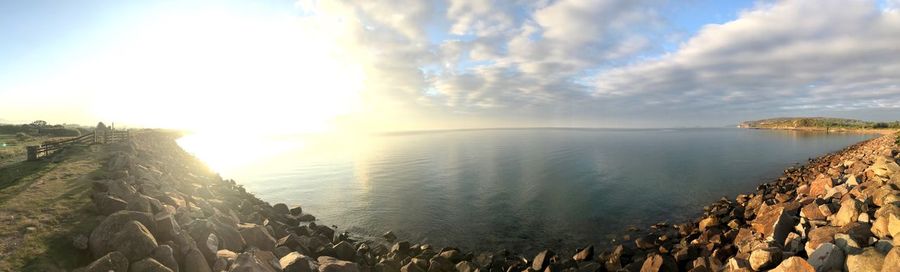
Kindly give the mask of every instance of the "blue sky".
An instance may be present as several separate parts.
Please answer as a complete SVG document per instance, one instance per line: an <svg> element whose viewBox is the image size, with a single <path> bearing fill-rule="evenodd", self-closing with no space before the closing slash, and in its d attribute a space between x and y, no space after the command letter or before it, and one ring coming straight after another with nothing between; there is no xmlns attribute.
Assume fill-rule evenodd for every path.
<svg viewBox="0 0 900 272"><path fill-rule="evenodd" d="M176 123L172 120L197 111L197 106L160 98L148 100L140 106L125 105L142 96L203 98L202 110L232 121L251 121L270 116L311 115L309 122L405 129L499 126L582 126L615 127L726 125L744 120L785 115L798 116L824 115L880 120L899 119L898 56L898 14L896 1L623 1L601 0L481 1L460 0L355 2L302 0L293 1L0 1L0 75L0 120L23 121L40 118L58 122L92 122L98 119L117 119L134 125L181 126L210 117ZM307 110L277 110L248 101L265 101L272 96L305 101ZM163 103L173 113L155 119L152 103ZM219 108L253 108L258 114L219 112ZM46 96L58 97L42 103L28 102Z"/></svg>

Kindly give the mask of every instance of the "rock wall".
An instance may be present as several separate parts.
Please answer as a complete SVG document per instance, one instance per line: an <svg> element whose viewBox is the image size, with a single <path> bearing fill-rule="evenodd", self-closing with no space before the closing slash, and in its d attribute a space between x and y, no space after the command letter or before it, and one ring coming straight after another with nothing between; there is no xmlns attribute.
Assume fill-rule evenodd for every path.
<svg viewBox="0 0 900 272"><path fill-rule="evenodd" d="M894 247L900 237L900 169L895 134L854 145L840 152L812 160L804 167L787 169L784 176L775 181L761 185L751 194L738 196L734 201L723 199L704 208L704 218L678 225L657 224L635 239L608 249L595 251L594 246L576 249L574 256L561 256L548 249L530 258L506 251L473 253L450 247L436 249L428 245L399 241L390 231L381 239L359 241L315 221L315 217L303 212L302 208L263 202L230 180L223 180L177 146L172 136L161 132L148 131L135 134L130 142L121 144L105 166L111 179L94 181L92 198L97 212L106 218L86 237L75 237L75 246L90 251L96 260L80 271L266 271L339 272L374 271L385 272L564 271L583 272L606 271L828 271L900 271L900 247Z"/></svg>

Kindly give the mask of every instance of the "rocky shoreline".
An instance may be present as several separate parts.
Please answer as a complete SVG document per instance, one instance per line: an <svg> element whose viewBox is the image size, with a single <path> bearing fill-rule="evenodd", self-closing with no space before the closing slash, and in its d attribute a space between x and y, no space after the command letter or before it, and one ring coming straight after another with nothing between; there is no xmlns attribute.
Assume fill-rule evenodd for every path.
<svg viewBox="0 0 900 272"><path fill-rule="evenodd" d="M760 185L754 193L738 195L734 200L724 198L704 208L704 216L694 221L672 225L661 223L610 248L587 246L575 250L573 256L557 254L550 248L533 256L524 256L510 251L468 252L452 247L438 248L400 240L390 232L377 239L359 239L318 222L300 208L279 204L271 205L255 197L231 180L224 180L180 148L172 135L157 131L136 132L131 142L114 145L115 151L105 166L106 178L93 181L92 201L103 220L91 233L73 237L74 247L90 252L95 260L79 271L255 271L354 272L361 271L444 272L579 271L812 271L900 271L900 152L896 135L887 135L850 146L841 151L811 160L803 167L786 169L782 178Z"/></svg>

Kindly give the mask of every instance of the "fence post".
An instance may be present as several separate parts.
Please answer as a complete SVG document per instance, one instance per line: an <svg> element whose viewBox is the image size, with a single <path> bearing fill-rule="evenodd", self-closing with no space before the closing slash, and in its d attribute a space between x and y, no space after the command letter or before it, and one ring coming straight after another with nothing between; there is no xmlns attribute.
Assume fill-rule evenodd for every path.
<svg viewBox="0 0 900 272"><path fill-rule="evenodd" d="M27 160L30 161L36 161L38 158L38 150L39 146L28 146L26 147L27 153Z"/></svg>

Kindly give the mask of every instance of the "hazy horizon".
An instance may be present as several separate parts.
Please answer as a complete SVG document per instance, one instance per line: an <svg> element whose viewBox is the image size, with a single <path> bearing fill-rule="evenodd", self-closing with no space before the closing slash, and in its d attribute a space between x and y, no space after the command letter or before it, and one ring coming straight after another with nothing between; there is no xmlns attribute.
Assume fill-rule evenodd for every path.
<svg viewBox="0 0 900 272"><path fill-rule="evenodd" d="M0 35L5 37L0 53L0 122L15 123L40 119L53 123L96 124L99 120L125 126L228 131L233 124L256 124L258 133L299 133L338 130L372 132L517 127L637 128L730 126L742 121L789 116L822 116L878 121L895 121L900 114L900 4L897 0L853 1L642 1L580 0L490 2L459 0L353 2L349 1L163 1L145 2L92 0L75 2L35 1L1 3Z"/></svg>

